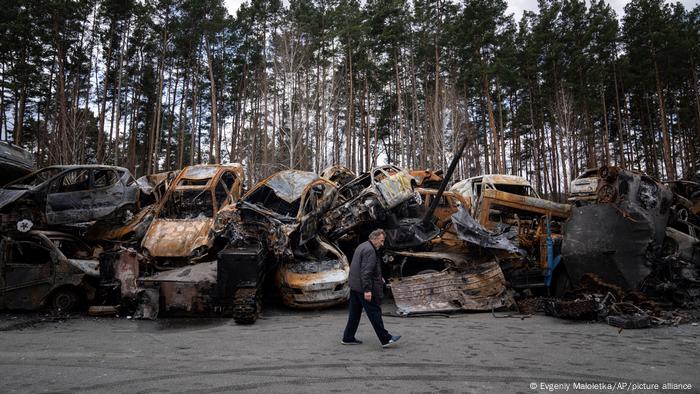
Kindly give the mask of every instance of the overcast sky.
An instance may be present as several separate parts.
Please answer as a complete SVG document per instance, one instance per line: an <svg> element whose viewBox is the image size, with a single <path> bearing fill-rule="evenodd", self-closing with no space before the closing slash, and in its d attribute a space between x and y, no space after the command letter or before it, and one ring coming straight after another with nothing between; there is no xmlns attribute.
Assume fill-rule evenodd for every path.
<svg viewBox="0 0 700 394"><path fill-rule="evenodd" d="M508 4L508 12L515 14L516 21L519 20L524 10L537 11L537 0L507 0ZM624 6L628 3L628 0L609 0L609 1L619 18L623 13ZM225 3L230 13L234 16L240 5L244 0L225 0ZM679 0L688 9L694 8L697 4L699 0Z"/></svg>

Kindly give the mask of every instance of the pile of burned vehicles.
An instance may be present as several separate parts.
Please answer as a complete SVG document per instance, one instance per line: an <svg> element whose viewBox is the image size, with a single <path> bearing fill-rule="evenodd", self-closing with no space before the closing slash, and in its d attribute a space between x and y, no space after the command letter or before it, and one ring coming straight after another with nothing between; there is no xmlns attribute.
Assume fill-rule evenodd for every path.
<svg viewBox="0 0 700 394"><path fill-rule="evenodd" d="M569 202L559 203L541 198L524 178L513 175L483 175L451 183L459 153L446 171L406 170L387 164L358 175L343 166L331 166L319 174L295 170L280 171L246 189L243 168L240 164L197 165L135 179L126 168L95 165L51 166L10 181L0 191L0 308L31 309L48 306L63 312L87 305L91 314L126 314L144 318L185 315L229 315L238 323L254 323L260 312L262 294L276 294L285 306L313 310L343 304L348 300L349 256L374 228L386 231L384 274L400 315L524 307L523 300L545 296L548 310L557 316L622 315L660 305L692 309L700 302L698 229L700 208L700 184L690 180L663 184L641 173L607 166L585 172L572 182Z"/></svg>

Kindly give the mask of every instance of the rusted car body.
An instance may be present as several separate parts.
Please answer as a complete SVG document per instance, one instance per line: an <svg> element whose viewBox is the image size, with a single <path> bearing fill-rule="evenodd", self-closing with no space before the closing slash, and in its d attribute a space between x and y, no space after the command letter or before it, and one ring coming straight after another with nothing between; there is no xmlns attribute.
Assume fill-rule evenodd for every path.
<svg viewBox="0 0 700 394"><path fill-rule="evenodd" d="M153 219L141 243L145 256L159 267L197 261L211 255L216 230L215 226L219 213L239 199L242 188L244 174L242 167L238 164L204 165L191 166L183 169L173 181L164 196L155 206L152 213Z"/></svg>
<svg viewBox="0 0 700 394"><path fill-rule="evenodd" d="M0 239L0 308L29 310L49 306L57 310L68 311L76 308L81 301L92 302L99 280L99 262L94 255L96 251L75 237L64 233L33 230L12 238L4 236Z"/></svg>
<svg viewBox="0 0 700 394"><path fill-rule="evenodd" d="M6 231L16 230L25 232L36 226L47 226L88 222L97 220L120 219L137 210L139 205L139 188L128 170L121 167L92 165L49 166L11 183L0 190L0 226Z"/></svg>
<svg viewBox="0 0 700 394"><path fill-rule="evenodd" d="M324 217L321 232L332 240L336 240L350 233L359 230L364 226L377 227L399 210L407 203L416 199L415 186L415 179L406 171L391 165L372 168L370 172L362 174L351 182L338 189L339 198L330 212Z"/></svg>
<svg viewBox="0 0 700 394"><path fill-rule="evenodd" d="M459 193L448 191L444 191L433 214L436 220L436 225L440 228L448 226L451 222L452 215L457 212L459 206L469 207L468 201ZM419 188L414 189L421 197L423 210L427 210L435 197L437 193L436 189Z"/></svg>
<svg viewBox="0 0 700 394"><path fill-rule="evenodd" d="M35 170L33 155L28 151L6 141L0 141L0 186L7 184L30 173Z"/></svg>
<svg viewBox="0 0 700 394"><path fill-rule="evenodd" d="M442 170L433 171L431 170L411 170L410 175L414 178L416 182L416 186L420 188L431 189L437 189L440 185L444 179Z"/></svg>
<svg viewBox="0 0 700 394"><path fill-rule="evenodd" d="M349 264L345 255L336 247L318 238L314 260L303 260L280 265L276 273L276 282L285 305L297 308L318 308L329 307L347 301L349 294L348 280L349 270Z"/></svg>
<svg viewBox="0 0 700 394"><path fill-rule="evenodd" d="M322 171L320 175L322 178L327 179L335 183L338 187L342 187L356 178L357 176L353 171L346 167L341 165L335 165L327 168Z"/></svg>
<svg viewBox="0 0 700 394"><path fill-rule="evenodd" d="M284 303L289 306L301 308L318 308L345 302L349 294L347 282L349 266L346 256L334 245L318 235L318 224L321 218L333 205L337 196L337 190L334 183L313 173L289 170L279 172L260 182L245 195L237 206L239 217L234 226L254 237L266 240L273 264L277 267L275 275Z"/></svg>
<svg viewBox="0 0 700 394"><path fill-rule="evenodd" d="M465 210L474 220L459 212L456 217L459 238L486 248L494 250L501 260L503 268L511 284L516 288L551 287L561 245L563 224L570 215L571 206L541 199L525 178L511 175L495 175L491 174L467 179L452 186L451 190L463 195L466 201Z"/></svg>

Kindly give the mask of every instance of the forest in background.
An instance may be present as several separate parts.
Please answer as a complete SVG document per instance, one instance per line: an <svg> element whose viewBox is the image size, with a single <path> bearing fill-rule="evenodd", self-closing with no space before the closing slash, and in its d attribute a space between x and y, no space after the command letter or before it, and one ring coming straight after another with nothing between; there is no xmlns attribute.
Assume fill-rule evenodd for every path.
<svg viewBox="0 0 700 394"><path fill-rule="evenodd" d="M540 0L537 12L525 12L519 21L507 14L504 0L335 0L247 1L234 16L229 15L221 0L39 0L32 1L2 0L0 23L0 137L35 152L38 167L52 164L101 163L125 166L138 176L199 163L242 162L249 183L288 168L319 172L330 164L343 164L360 173L383 161L407 168L445 169L461 137L469 140L456 174L458 179L492 172L523 175L544 195L561 200L571 180L587 168L608 164L644 171L660 179L689 178L699 170L700 136L700 5L692 9L659 0L631 0L620 17L602 0Z"/></svg>

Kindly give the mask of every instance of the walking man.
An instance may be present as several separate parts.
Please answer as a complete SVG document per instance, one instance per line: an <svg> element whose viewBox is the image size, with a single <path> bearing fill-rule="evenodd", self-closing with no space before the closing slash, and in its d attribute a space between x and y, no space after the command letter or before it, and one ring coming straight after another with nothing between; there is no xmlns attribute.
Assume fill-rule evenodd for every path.
<svg viewBox="0 0 700 394"><path fill-rule="evenodd" d="M381 301L383 294L383 280L381 272L381 262L378 249L383 246L385 235L383 229L376 229L369 236L369 240L359 245L355 250L350 267L349 280L350 293L349 302L349 313L348 320L341 343L345 345L361 344L363 342L355 338L363 307L383 347L387 347L399 340L402 336L392 336L384 327L381 308Z"/></svg>

